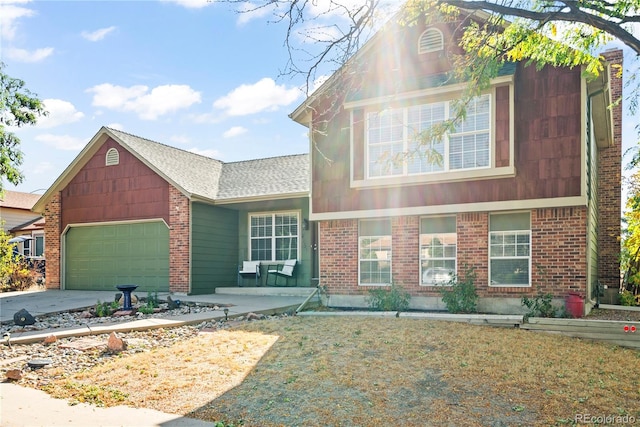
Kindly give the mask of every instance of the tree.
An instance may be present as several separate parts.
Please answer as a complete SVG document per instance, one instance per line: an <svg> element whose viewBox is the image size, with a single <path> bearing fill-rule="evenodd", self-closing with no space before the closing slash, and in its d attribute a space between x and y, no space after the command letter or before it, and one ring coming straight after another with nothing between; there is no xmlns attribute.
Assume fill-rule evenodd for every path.
<svg viewBox="0 0 640 427"><path fill-rule="evenodd" d="M390 16L401 25L414 25L421 20L428 22L435 20L460 21L464 31L460 42L464 52L451 60L458 79L469 82L466 93L460 99L453 119L426 134L420 136L421 144L428 143L443 133L465 114L465 106L474 96L487 87L505 61L523 61L541 67L548 64L556 66L582 66L589 77L595 77L605 69L597 52L616 38L636 53L636 60L626 64L628 70L624 73L628 94L625 102L632 115L637 113L640 97L640 71L637 60L640 55L640 40L631 30L630 25L640 25L640 0L409 0L403 3L380 0L324 0L261 0L250 2L243 0L219 0L241 6L240 13L263 15L265 11L270 11L276 22L286 24L285 46L289 53L289 60L282 72L283 76L305 78L307 95L330 74L342 69L343 75L358 76L356 53ZM631 167L640 166L640 150L636 150L630 162ZM340 88L332 88L325 95L339 99ZM348 78L343 93L359 84ZM636 127L640 134L640 123ZM350 70L345 67L357 67Z"/></svg>
<svg viewBox="0 0 640 427"><path fill-rule="evenodd" d="M411 25L419 19L450 19L457 16L462 9L486 19L486 25L468 28L466 52L475 55L479 43L471 43L472 37L480 36L484 47L477 56L485 59L489 54L500 60L530 60L539 65L587 65L592 73L598 71L597 50L616 38L640 56L640 39L631 32L630 25L640 24L640 0L491 0L487 1L467 0L410 0L402 4L398 17L405 25ZM333 71L345 64L395 10L390 10L382 0L364 0L357 2L346 0L328 0L321 2L314 0L266 0L250 2L243 0L225 0L230 3L242 5L241 13L255 13L270 9L276 22L287 24L285 43L289 53L289 61L282 74L289 75L304 74L308 90L313 88L316 79L325 64L338 65ZM639 92L636 88L631 106L636 109ZM336 19L324 20L340 14L342 25ZM627 74L632 81L635 75ZM304 40L299 46L297 40ZM321 10L319 4L325 4Z"/></svg>
<svg viewBox="0 0 640 427"><path fill-rule="evenodd" d="M20 139L12 132L5 128L10 127L19 127L35 124L39 116L46 115L43 104L35 95L25 88L25 82L19 79L13 78L4 73L5 64L0 61L0 88L2 95L0 99L0 194L2 190L2 178L5 177L11 183L17 185L25 178L19 168L23 161L23 154L19 149Z"/></svg>

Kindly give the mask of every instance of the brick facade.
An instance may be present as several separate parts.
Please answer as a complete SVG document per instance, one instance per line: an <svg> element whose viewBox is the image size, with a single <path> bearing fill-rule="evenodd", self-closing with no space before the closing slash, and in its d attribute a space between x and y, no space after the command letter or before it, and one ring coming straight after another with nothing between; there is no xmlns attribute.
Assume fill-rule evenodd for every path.
<svg viewBox="0 0 640 427"><path fill-rule="evenodd" d="M62 232L61 227L61 197L59 192L51 197L45 208L44 216L46 220L45 225L45 237L46 247L45 251L46 267L46 289L61 289L61 254L60 241Z"/></svg>
<svg viewBox="0 0 640 427"><path fill-rule="evenodd" d="M170 209L169 216L170 220L169 243L169 264L169 285L170 291L184 293L189 292L190 276L190 206L189 199L173 186L170 186L169 193L169 205Z"/></svg>
<svg viewBox="0 0 640 427"><path fill-rule="evenodd" d="M480 297L495 297L518 298L524 295L532 295L540 291L562 298L569 292L577 292L584 295L586 291L586 262L587 210L583 207L556 209L536 209L531 211L531 273L532 287L489 287L489 256L489 213L483 212L457 214L457 253L458 275L464 275L466 267L473 267L476 277L476 286ZM320 283L327 286L328 294L345 295L366 295L371 286L358 286L358 219L320 221ZM420 285L419 231L420 217L416 216L392 217L392 274L394 283L400 284L414 296L439 296L437 287Z"/></svg>
<svg viewBox="0 0 640 427"><path fill-rule="evenodd" d="M610 288L618 288L620 284L620 267L619 263L620 247L619 237L621 232L620 219L622 214L621 209L621 178L622 138L622 80L621 69L611 67L610 80L611 98L614 103L620 101L612 107L613 125L613 146L599 150L598 194L600 198L598 202L599 209L598 264L599 268L598 275L602 283ZM603 57L612 64L622 64L624 54L619 50L604 52Z"/></svg>

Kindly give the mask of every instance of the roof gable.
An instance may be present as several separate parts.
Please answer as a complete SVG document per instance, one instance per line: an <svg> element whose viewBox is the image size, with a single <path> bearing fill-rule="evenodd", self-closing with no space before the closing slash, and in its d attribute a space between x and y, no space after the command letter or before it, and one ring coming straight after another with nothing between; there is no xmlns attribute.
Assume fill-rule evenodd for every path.
<svg viewBox="0 0 640 427"><path fill-rule="evenodd" d="M81 152L33 207L34 211L42 213L47 202L56 192L63 189L83 167L108 139L113 140L190 199L196 198L214 203L219 200L230 201L247 198L268 198L309 192L308 167L308 155L286 156L240 162L228 163L190 152L103 126Z"/></svg>

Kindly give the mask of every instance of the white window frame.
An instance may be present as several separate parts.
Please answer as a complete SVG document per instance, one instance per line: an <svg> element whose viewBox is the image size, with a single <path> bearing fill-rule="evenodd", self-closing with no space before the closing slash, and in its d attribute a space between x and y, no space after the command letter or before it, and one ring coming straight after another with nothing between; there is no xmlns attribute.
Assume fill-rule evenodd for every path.
<svg viewBox="0 0 640 427"><path fill-rule="evenodd" d="M489 225L488 248L489 261L488 265L489 275L489 286L494 287L519 287L524 288L531 287L532 271L531 272L532 262L532 244L531 221L531 212L510 212L508 213L493 213L489 215ZM522 260L527 259L528 279L526 284L520 283L496 282L493 280L492 261L497 260ZM519 228L515 229L492 231L491 221L497 216L517 214L525 214L529 214L529 224L528 229ZM503 253L506 246L513 246L514 250L514 254L506 255L493 255L492 246L499 246L493 243L494 236L500 236L503 240ZM522 243L518 242L519 237L528 236L528 252L526 255L518 254L518 246L523 247ZM504 243L504 237L513 236L515 240Z"/></svg>
<svg viewBox="0 0 640 427"><path fill-rule="evenodd" d="M35 233L32 235L33 239L32 252L32 257L37 258L43 258L45 253L45 234L43 233ZM43 253L40 255L36 255L35 252L37 245L37 241L40 237L42 239L42 243Z"/></svg>
<svg viewBox="0 0 640 427"><path fill-rule="evenodd" d="M421 218L420 223L419 248L420 256L420 278L419 282L421 286L443 286L450 285L450 281L455 275L457 271L457 220L456 216L442 216L438 217L429 217ZM451 269L447 279L427 281L424 278L430 276L428 273L430 269L424 270L424 262L435 261L447 262L453 260L453 269ZM427 249L423 243L423 238L432 240L437 238L444 242L450 242L453 238L453 245L447 245L454 247L454 252L453 256L446 256L446 252L447 244L443 246L443 256L433 257L428 256ZM439 219L448 220L453 219L454 223L454 232L449 232L445 231L439 232L424 232L423 227L423 220L428 220L431 219ZM442 273L437 273L438 277L444 276ZM439 269L445 267L434 267Z"/></svg>
<svg viewBox="0 0 640 427"><path fill-rule="evenodd" d="M403 107L393 108L380 111L366 111L365 136L365 175L367 180L386 180L401 177L447 173L455 173L487 169L491 169L493 162L493 139L495 115L494 102L494 97L492 93L485 93L476 99L486 99L488 103L488 125L487 129L466 131L461 130L443 135L443 147L442 151L443 163L441 169L412 173L409 170L410 159L402 159L402 171L398 173L392 171L400 169L390 161L392 155L382 160L390 162L383 167L391 168L392 172L372 175L372 164L371 151L378 145L397 145L401 142L398 138L395 142L371 142L372 121L376 115L382 114L386 116L401 113L402 121L400 125L402 129L402 148L399 153L410 153L415 142L410 139L412 131L409 125L409 110L426 106L443 105L444 109L443 121L450 120L453 100L445 100ZM467 167L451 167L452 146L450 141L455 137L461 137L487 134L486 165ZM463 123L468 123L470 116L468 115ZM475 153L481 152L476 149Z"/></svg>
<svg viewBox="0 0 640 427"><path fill-rule="evenodd" d="M392 283L392 242L393 238L392 233L391 218L380 218L378 219L363 219L359 221L358 228L358 282L359 286L390 286ZM367 283L362 282L362 276L364 272L362 267L364 263L376 263L380 265L387 262L389 271L387 281ZM382 223L384 221L388 222L388 234L362 234L363 223L372 222L378 222ZM365 240L382 242L389 241L388 246L384 245L380 246L379 251L375 251L376 257L362 258ZM382 268L377 271L381 272ZM380 256L384 253L384 257Z"/></svg>
<svg viewBox="0 0 640 427"><path fill-rule="evenodd" d="M301 215L300 211L275 211L273 212L253 212L248 214L248 221L247 225L248 231L248 246L249 260L254 261L277 262L285 261L288 258L278 259L277 256L277 239L296 238L296 243L295 247L296 255L293 259L299 260L300 254L300 248L302 236L301 233ZM276 218L278 215L285 216L295 216L296 220L296 224L297 234L286 236L276 236ZM271 217L271 231L269 236L252 236L252 217ZM253 249L252 244L253 240L266 239L271 239L271 259L254 259L253 254Z"/></svg>

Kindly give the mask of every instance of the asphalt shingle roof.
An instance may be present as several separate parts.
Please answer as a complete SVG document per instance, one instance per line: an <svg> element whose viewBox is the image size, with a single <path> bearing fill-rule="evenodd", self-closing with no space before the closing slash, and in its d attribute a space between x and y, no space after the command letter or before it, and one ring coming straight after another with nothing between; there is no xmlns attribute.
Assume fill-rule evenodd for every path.
<svg viewBox="0 0 640 427"><path fill-rule="evenodd" d="M227 163L223 164L217 199L221 200L238 198L257 197L267 195L279 195L305 192L309 192L309 157L305 154Z"/></svg>
<svg viewBox="0 0 640 427"><path fill-rule="evenodd" d="M3 193L4 194L0 194L0 207L3 207L19 209L30 210L39 199L42 195L38 194L27 193L11 191L5 189Z"/></svg>
<svg viewBox="0 0 640 427"><path fill-rule="evenodd" d="M174 184L181 188L191 196L196 196L212 200L223 200L227 201L239 198L263 197L305 192L309 192L309 158L307 154L285 156L228 163L193 153L113 129L106 128L115 138L135 155Z"/></svg>

